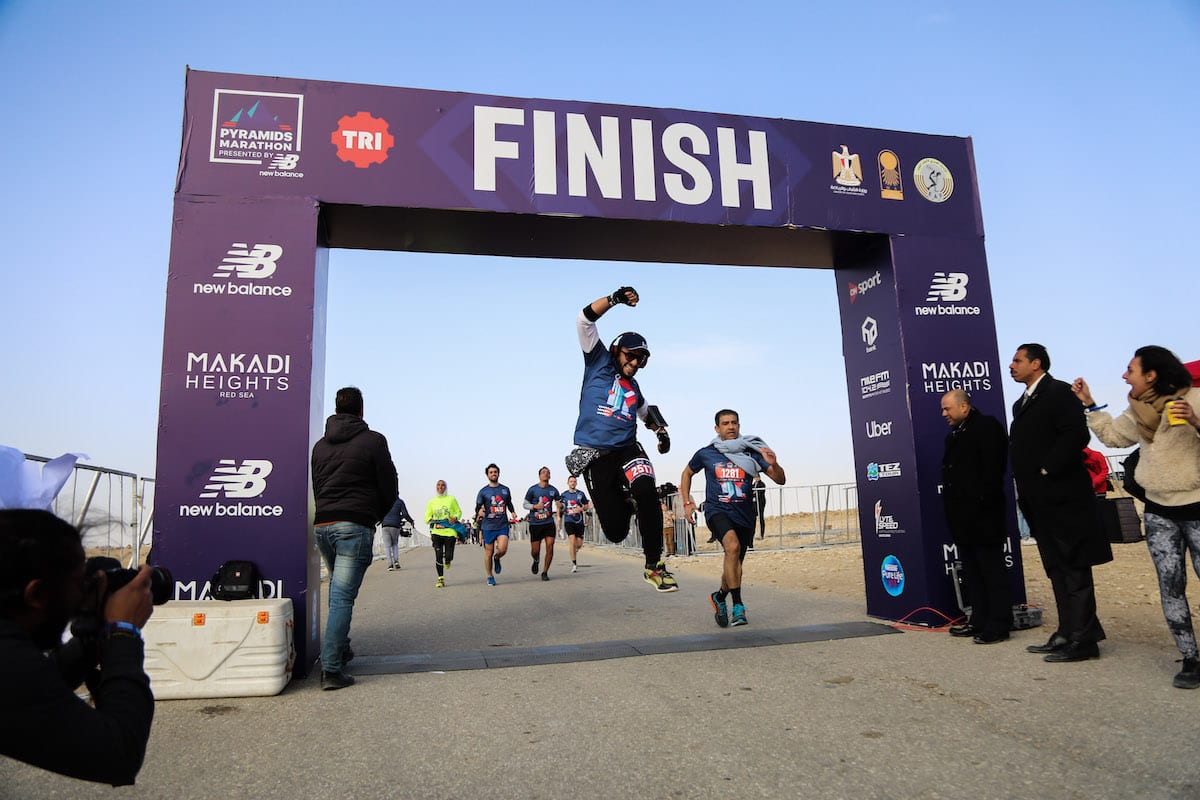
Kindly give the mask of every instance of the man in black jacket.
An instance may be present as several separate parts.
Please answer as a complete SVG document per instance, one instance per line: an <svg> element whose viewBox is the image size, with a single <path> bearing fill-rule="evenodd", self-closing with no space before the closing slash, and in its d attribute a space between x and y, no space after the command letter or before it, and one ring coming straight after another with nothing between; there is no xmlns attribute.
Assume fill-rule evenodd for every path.
<svg viewBox="0 0 1200 800"><path fill-rule="evenodd" d="M141 629L152 614L151 569L146 565L124 586L108 595L105 572L85 577L85 560L78 530L45 510L0 510L0 721L0 753L32 765L76 778L119 785L133 784L143 761L153 719L154 701L143 665L144 652ZM97 618L87 637L76 637L64 645L61 638L68 622L86 608ZM74 694L74 688L85 680L95 702L94 709Z"/></svg>
<svg viewBox="0 0 1200 800"><path fill-rule="evenodd" d="M1112 560L1111 549L1099 524L1092 485L1081 454L1090 438L1082 406L1068 385L1049 376L1050 358L1042 344L1030 343L1019 346L1010 365L1010 377L1026 386L1023 396L1014 406L1010 435L1010 455L1020 508L1027 520L1054 593L1059 626L1044 645L1028 646L1029 652L1042 653L1049 662L1073 662L1099 657L1098 642L1106 637L1097 616L1092 566Z"/></svg>
<svg viewBox="0 0 1200 800"><path fill-rule="evenodd" d="M1006 535L1004 527L1004 476L1007 464L1008 439L1002 423L973 407L969 396L964 390L951 390L942 397L941 412L952 429L946 438L942 467L942 498L947 524L956 546L971 607L971 616L967 622L951 626L949 633L954 636L973 636L975 644L991 644L1008 639L1012 621L1011 596L1004 550Z"/></svg>
<svg viewBox="0 0 1200 800"><path fill-rule="evenodd" d="M366 570L371 563L375 526L388 512L398 497L397 474L384 436L369 429L363 418L363 399L359 388L347 387L337 391L334 415L328 418L324 437L315 444L312 454L312 475L315 503L314 529L317 546L326 562L329 573L329 609L321 654L323 689L339 689L353 684L354 680L343 668L352 656L349 634L354 604Z"/></svg>

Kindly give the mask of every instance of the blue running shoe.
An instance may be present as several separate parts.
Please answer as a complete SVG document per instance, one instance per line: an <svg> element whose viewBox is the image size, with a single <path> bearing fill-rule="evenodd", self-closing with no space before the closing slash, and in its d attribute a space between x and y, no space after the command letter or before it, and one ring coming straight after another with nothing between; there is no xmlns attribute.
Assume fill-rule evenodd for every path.
<svg viewBox="0 0 1200 800"><path fill-rule="evenodd" d="M730 622L730 626L740 626L747 625L748 621L746 617L746 610L744 604L734 604L732 608L732 616Z"/></svg>
<svg viewBox="0 0 1200 800"><path fill-rule="evenodd" d="M486 582L488 586L496 586L496 579L492 576L488 576Z"/></svg>
<svg viewBox="0 0 1200 800"><path fill-rule="evenodd" d="M493 569L496 574L500 574L502 571L501 560L499 556L493 556Z"/></svg>
<svg viewBox="0 0 1200 800"><path fill-rule="evenodd" d="M710 596L710 602L713 608L715 620L718 626L723 628L729 626L729 618L727 608L724 601L718 599L718 592L713 592Z"/></svg>

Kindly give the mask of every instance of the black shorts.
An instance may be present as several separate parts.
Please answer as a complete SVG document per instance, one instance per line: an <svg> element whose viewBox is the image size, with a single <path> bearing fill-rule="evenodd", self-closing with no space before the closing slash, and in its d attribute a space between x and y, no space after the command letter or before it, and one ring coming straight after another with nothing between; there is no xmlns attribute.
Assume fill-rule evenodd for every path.
<svg viewBox="0 0 1200 800"><path fill-rule="evenodd" d="M584 537L585 527L583 522L564 521L564 529L567 534L573 536Z"/></svg>
<svg viewBox="0 0 1200 800"><path fill-rule="evenodd" d="M544 538L554 538L556 534L555 523L544 523L540 524L529 524L529 533L531 542L535 542L540 541Z"/></svg>
<svg viewBox="0 0 1200 800"><path fill-rule="evenodd" d="M710 531L714 534L719 541L723 541L725 534L731 531L736 533L740 545L743 550L747 549L753 545L754 535L753 525L747 527L735 525L727 514L720 513L714 513L710 515L706 514L705 518Z"/></svg>

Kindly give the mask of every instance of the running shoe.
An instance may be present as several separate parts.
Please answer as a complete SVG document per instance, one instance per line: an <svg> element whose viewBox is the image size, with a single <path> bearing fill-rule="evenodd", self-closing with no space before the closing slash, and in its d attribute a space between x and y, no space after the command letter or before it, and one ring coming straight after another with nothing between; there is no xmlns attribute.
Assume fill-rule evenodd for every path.
<svg viewBox="0 0 1200 800"><path fill-rule="evenodd" d="M729 626L729 618L726 603L722 600L718 599L718 592L713 592L710 596L710 602L713 608L715 620L718 626L723 628Z"/></svg>
<svg viewBox="0 0 1200 800"><path fill-rule="evenodd" d="M494 576L488 576L486 581L487 585L493 587L497 585Z"/></svg>
<svg viewBox="0 0 1200 800"><path fill-rule="evenodd" d="M395 569L395 564L393 563L389 563L387 567L387 571L394 571Z"/></svg>
<svg viewBox="0 0 1200 800"><path fill-rule="evenodd" d="M436 581L435 588L444 588L445 584L444 581L444 577L439 576Z"/></svg>
<svg viewBox="0 0 1200 800"><path fill-rule="evenodd" d="M536 557L532 562L531 569L531 573L535 575L539 574L538 573L539 561Z"/></svg>
<svg viewBox="0 0 1200 800"><path fill-rule="evenodd" d="M443 565L444 570L448 570L450 567L452 563L451 561L445 561Z"/></svg>
<svg viewBox="0 0 1200 800"><path fill-rule="evenodd" d="M748 621L746 617L746 610L744 605L739 603L732 606L732 616L730 622L730 626L742 626L748 624Z"/></svg>
<svg viewBox="0 0 1200 800"><path fill-rule="evenodd" d="M659 561L655 569L644 569L644 577L645 581L653 586L658 592L673 592L678 590L678 584L672 575L667 569L664 561Z"/></svg>
<svg viewBox="0 0 1200 800"><path fill-rule="evenodd" d="M573 573L577 573L578 569L577 564L573 563L572 565L571 572Z"/></svg>
<svg viewBox="0 0 1200 800"><path fill-rule="evenodd" d="M496 574L500 574L502 571L501 560L499 556L493 556L493 569Z"/></svg>
<svg viewBox="0 0 1200 800"><path fill-rule="evenodd" d="M547 581L549 580L548 573L546 572L542 572L541 575L541 580L543 581Z"/></svg>

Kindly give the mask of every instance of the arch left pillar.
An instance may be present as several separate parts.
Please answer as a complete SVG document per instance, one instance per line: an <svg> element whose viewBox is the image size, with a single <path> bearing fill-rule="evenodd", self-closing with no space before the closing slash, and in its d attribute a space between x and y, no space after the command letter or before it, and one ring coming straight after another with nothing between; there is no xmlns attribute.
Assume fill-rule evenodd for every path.
<svg viewBox="0 0 1200 800"><path fill-rule="evenodd" d="M326 249L317 246L319 204L313 199L252 199L177 195L175 199L166 307L157 455L153 561L168 567L176 578L174 600L208 599L210 578L221 563L232 558L255 561L263 576L263 596L289 597L293 600L297 674L303 676L318 653L320 637L320 562L312 537L310 445L323 431L324 352L328 258Z"/></svg>

